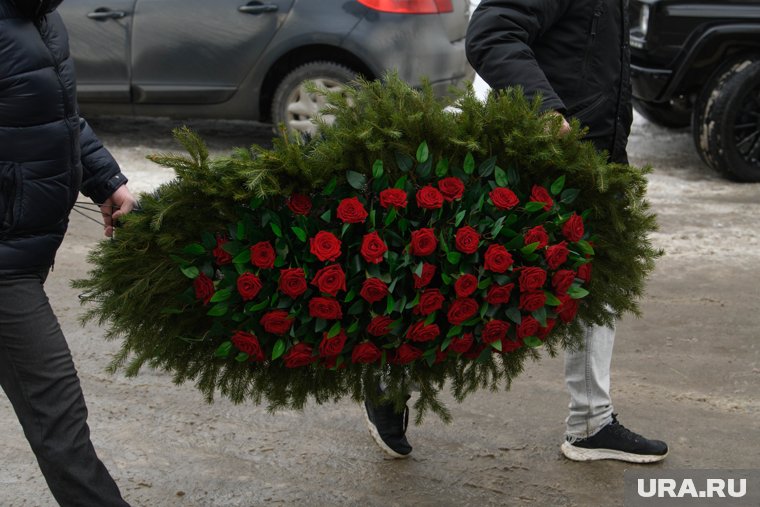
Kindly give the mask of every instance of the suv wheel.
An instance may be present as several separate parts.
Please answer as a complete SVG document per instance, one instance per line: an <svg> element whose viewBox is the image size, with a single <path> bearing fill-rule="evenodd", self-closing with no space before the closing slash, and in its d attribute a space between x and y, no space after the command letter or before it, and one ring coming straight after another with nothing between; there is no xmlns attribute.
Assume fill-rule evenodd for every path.
<svg viewBox="0 0 760 507"><path fill-rule="evenodd" d="M693 118L693 135L697 150L704 161L714 169L733 179L740 181L755 182L760 181L760 60L756 57L746 57L735 61L721 69L703 90L695 106Z"/></svg>
<svg viewBox="0 0 760 507"><path fill-rule="evenodd" d="M306 82L312 82L317 86L328 91L338 91L357 77L357 73L345 66L330 62L320 61L305 64L296 68L284 77L278 85L274 94L272 106L272 117L276 126L283 122L289 131L310 135L314 135L317 127L313 121L326 104L324 96L307 91ZM329 124L332 120L331 116L327 115L322 118Z"/></svg>
<svg viewBox="0 0 760 507"><path fill-rule="evenodd" d="M632 98L633 107L646 119L653 123L664 127L673 128L679 128L689 126L691 122L691 109L685 99L673 100L661 103L650 102Z"/></svg>

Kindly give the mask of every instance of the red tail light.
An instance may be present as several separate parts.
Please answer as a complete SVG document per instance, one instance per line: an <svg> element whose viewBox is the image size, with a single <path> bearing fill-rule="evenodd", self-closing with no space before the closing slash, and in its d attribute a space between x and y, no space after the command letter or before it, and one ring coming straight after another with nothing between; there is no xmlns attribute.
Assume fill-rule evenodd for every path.
<svg viewBox="0 0 760 507"><path fill-rule="evenodd" d="M440 13L453 12L452 0L356 0L360 3L371 9L383 12L393 13L416 14L436 14Z"/></svg>

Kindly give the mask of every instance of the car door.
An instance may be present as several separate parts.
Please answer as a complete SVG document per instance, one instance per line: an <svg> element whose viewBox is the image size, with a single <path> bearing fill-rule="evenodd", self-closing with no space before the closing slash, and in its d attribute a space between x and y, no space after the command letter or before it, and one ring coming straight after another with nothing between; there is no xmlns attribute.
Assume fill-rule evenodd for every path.
<svg viewBox="0 0 760 507"><path fill-rule="evenodd" d="M232 96L243 79L250 71L289 13L294 0L137 0L132 41L132 76L133 98L135 104L207 104L223 102Z"/></svg>
<svg viewBox="0 0 760 507"><path fill-rule="evenodd" d="M62 3L58 9L68 29L71 53L74 59L77 78L78 96L80 102L95 102L126 103L130 102L130 78L129 67L130 45L130 31L135 0L69 0Z"/></svg>

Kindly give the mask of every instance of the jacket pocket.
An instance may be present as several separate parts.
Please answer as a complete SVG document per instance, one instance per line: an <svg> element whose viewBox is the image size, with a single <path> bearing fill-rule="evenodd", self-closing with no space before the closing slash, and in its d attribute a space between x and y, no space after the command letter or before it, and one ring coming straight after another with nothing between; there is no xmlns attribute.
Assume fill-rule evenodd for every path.
<svg viewBox="0 0 760 507"><path fill-rule="evenodd" d="M21 174L21 166L13 162L6 162L0 161L0 233L6 233L12 231L16 224L21 211L22 193L23 188Z"/></svg>

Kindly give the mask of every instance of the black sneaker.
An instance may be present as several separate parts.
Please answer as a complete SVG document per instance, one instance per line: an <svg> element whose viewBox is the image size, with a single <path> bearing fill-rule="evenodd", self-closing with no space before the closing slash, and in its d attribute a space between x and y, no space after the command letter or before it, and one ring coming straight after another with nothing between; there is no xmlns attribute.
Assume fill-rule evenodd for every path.
<svg viewBox="0 0 760 507"><path fill-rule="evenodd" d="M562 444L561 449L564 455L569 459L576 461L590 461L608 459L612 459L635 463L651 463L663 460L668 455L668 445L660 440L650 440L627 429L617 421L617 415L613 414L612 422L605 426L597 433L591 437L577 440L571 443L568 439Z"/></svg>
<svg viewBox="0 0 760 507"><path fill-rule="evenodd" d="M365 413L370 433L377 444L381 449L394 458L406 458L411 453L412 448L405 435L408 424L409 409L406 405L401 413L396 412L392 402L375 405L365 399Z"/></svg>

